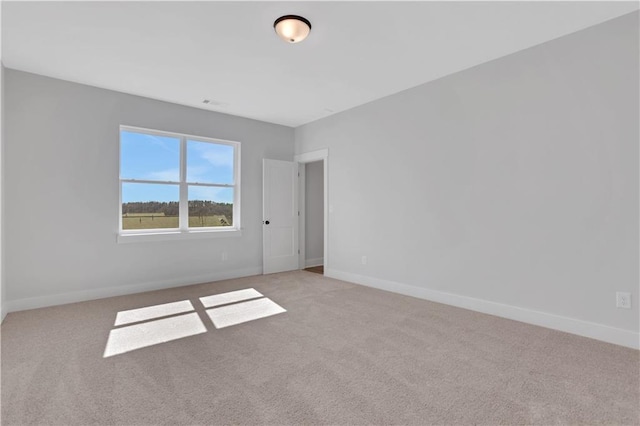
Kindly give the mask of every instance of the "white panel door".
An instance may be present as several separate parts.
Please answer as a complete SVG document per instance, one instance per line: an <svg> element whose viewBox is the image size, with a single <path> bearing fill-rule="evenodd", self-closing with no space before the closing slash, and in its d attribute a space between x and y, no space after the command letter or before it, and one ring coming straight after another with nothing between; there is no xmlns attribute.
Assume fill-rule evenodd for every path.
<svg viewBox="0 0 640 426"><path fill-rule="evenodd" d="M294 270L298 269L298 190L297 186L298 174L297 163L284 161L263 159L263 274Z"/></svg>

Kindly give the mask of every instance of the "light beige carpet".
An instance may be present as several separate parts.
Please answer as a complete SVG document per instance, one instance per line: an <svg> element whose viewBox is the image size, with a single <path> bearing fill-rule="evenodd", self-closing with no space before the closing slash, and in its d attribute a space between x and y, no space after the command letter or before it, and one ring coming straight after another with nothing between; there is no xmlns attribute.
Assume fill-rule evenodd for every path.
<svg viewBox="0 0 640 426"><path fill-rule="evenodd" d="M585 338L329 279L314 273L300 271L219 282L9 314L2 326L1 424L83 424L457 424L639 424L639 352ZM255 289L288 312L216 330L199 298L249 288ZM154 329L129 342L135 344L165 328L169 334L181 331L172 319L187 316L203 326L199 334L103 358L111 330L151 323ZM114 326L118 312L188 300L197 314L174 313L166 323L137 317L140 322ZM136 320L135 313L120 314L120 322Z"/></svg>

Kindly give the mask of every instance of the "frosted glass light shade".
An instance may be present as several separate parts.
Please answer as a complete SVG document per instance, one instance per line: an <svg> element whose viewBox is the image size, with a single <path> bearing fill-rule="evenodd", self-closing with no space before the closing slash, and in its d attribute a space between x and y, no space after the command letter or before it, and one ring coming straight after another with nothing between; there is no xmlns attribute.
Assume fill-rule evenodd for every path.
<svg viewBox="0 0 640 426"><path fill-rule="evenodd" d="M304 40L309 34L311 29L311 25L309 21L302 17L294 15L287 15L279 18L274 22L274 28L279 37L289 43L297 43Z"/></svg>

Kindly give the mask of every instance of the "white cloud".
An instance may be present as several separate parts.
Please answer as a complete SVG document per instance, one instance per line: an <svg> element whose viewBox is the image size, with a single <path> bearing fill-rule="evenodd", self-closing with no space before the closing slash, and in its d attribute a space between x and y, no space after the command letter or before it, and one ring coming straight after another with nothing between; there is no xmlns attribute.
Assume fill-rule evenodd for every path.
<svg viewBox="0 0 640 426"><path fill-rule="evenodd" d="M162 148L167 151L174 153L179 153L179 142L177 139L167 138L161 138L153 135L145 134L140 134L148 141ZM170 139L173 143L169 144L167 143L166 139Z"/></svg>
<svg viewBox="0 0 640 426"><path fill-rule="evenodd" d="M213 145L205 143L197 143L194 147L198 152L202 158L214 166L219 167L226 167L233 168L233 159L232 150L222 149L220 145Z"/></svg>
<svg viewBox="0 0 640 426"><path fill-rule="evenodd" d="M160 171L147 173L142 179L148 180L169 181L175 182L179 181L180 173L178 168L171 168L173 169L168 169Z"/></svg>

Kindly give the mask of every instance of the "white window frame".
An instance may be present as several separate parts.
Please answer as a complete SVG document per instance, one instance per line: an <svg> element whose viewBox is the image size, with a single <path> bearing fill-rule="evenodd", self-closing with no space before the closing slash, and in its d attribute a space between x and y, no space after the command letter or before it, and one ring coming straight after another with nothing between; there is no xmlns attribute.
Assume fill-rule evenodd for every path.
<svg viewBox="0 0 640 426"><path fill-rule="evenodd" d="M242 235L240 202L241 198L240 142L212 138L124 125L120 125L118 134L119 198L118 216L119 220L117 239L118 243L208 238L227 237L236 237ZM175 138L180 140L180 176L179 181L161 181L121 178L121 136L123 131L127 131L163 137ZM146 229L124 230L122 222L122 191L123 183L131 183L175 185L179 186L179 228ZM186 181L187 167L187 140L234 146L234 184L218 184L191 182ZM188 203L188 186L197 186L234 188L233 213L233 225L226 227L207 227L189 228Z"/></svg>

